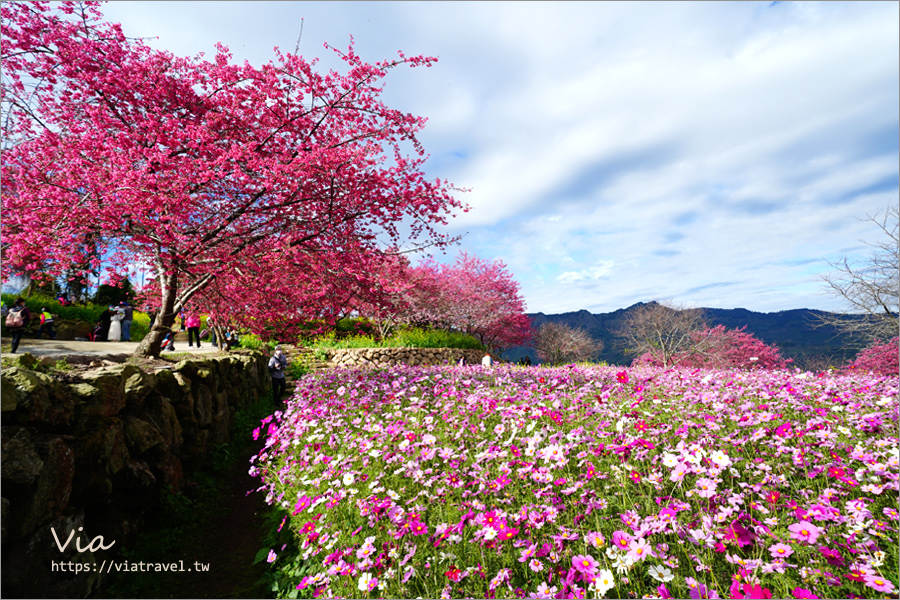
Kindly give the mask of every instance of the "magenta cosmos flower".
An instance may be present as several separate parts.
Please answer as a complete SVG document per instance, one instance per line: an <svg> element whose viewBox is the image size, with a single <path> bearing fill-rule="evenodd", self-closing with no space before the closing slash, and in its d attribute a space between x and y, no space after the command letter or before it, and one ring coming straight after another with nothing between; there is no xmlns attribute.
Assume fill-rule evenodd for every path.
<svg viewBox="0 0 900 600"><path fill-rule="evenodd" d="M616 530L613 534L613 544L618 548L624 550L628 549L631 538L628 534L620 530Z"/></svg>
<svg viewBox="0 0 900 600"><path fill-rule="evenodd" d="M594 558L589 555L575 555L572 559L573 567L578 571L586 575L594 575L599 564Z"/></svg>

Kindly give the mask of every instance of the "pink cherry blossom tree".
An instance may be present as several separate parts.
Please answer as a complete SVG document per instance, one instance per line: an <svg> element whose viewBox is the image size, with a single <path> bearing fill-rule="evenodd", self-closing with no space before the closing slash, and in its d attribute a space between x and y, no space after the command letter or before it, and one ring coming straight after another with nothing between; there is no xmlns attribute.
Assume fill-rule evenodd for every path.
<svg viewBox="0 0 900 600"><path fill-rule="evenodd" d="M785 368L790 361L782 357L778 348L773 345L766 344L747 331L745 327L738 329L727 329L723 324L714 327L696 331L690 335L697 341L696 345L676 354L670 363L685 367L704 368L741 368L746 369L759 368L768 369ZM661 364L656 354L646 353L637 359L637 363L657 365Z"/></svg>
<svg viewBox="0 0 900 600"><path fill-rule="evenodd" d="M350 48L341 54L347 72L317 73L314 62L275 49L275 60L263 65L234 64L227 48L219 44L212 59L178 57L125 36L119 25L104 22L96 2L18 3L2 4L3 118L5 153L2 167L3 277L40 270L53 278L80 264L97 268L100 256L109 270L120 273L137 261L153 267L160 314L137 354L158 355L161 342L180 308L215 282L223 291L240 284L269 299L295 299L293 288L302 289L311 302L310 274L351 274L363 285L356 260L402 244L441 245L450 241L436 229L465 206L453 197L454 188L447 181L427 179L423 173L424 151L416 138L426 119L388 108L379 98L386 75L398 66L428 67L435 59L420 56L366 63ZM266 304L269 319L288 309L275 300ZM82 241L88 237L95 243L88 255Z"/></svg>
<svg viewBox="0 0 900 600"><path fill-rule="evenodd" d="M853 371L871 372L880 375L891 376L900 374L900 338L896 337L886 342L876 342L863 350L859 354L846 368Z"/></svg>
<svg viewBox="0 0 900 600"><path fill-rule="evenodd" d="M531 334L530 320L525 313L525 303L519 289L519 284L501 260L485 260L461 251L453 264L443 264L429 259L411 269L410 278L413 284L409 289L406 307L410 321L431 325L448 330L461 331L477 338L496 353L528 341Z"/></svg>

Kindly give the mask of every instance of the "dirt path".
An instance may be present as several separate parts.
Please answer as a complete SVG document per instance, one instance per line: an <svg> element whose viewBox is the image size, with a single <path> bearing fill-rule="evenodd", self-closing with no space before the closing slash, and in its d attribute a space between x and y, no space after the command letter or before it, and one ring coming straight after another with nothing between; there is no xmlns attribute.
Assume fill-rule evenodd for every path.
<svg viewBox="0 0 900 600"><path fill-rule="evenodd" d="M249 464L247 460L250 454L237 458L227 478L224 492L221 498L223 509L220 514L205 525L203 538L198 540L192 549L196 556L193 560L209 565L210 571L184 580L178 587L178 592L185 598L262 598L271 597L262 579L266 569L265 561L254 565L253 561L258 551L263 545L263 527L262 510L266 507L262 493L246 493L259 486L259 479L248 475ZM253 447L254 452L260 448Z"/></svg>

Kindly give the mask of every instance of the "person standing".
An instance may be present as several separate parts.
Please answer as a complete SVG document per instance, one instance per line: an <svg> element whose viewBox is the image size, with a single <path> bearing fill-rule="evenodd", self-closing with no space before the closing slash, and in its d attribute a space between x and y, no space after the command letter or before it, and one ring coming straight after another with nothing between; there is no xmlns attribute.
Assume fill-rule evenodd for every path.
<svg viewBox="0 0 900 600"><path fill-rule="evenodd" d="M124 313L119 309L111 306L109 307L112 312L111 319L111 323L108 334L108 341L117 342L121 341L122 335L122 326L121 324L124 319Z"/></svg>
<svg viewBox="0 0 900 600"><path fill-rule="evenodd" d="M269 361L268 366L273 386L273 399L276 405L280 404L282 395L286 390L285 371L287 367L287 360L280 346L276 346L274 354Z"/></svg>
<svg viewBox="0 0 900 600"><path fill-rule="evenodd" d="M493 364L493 360L490 354L486 352L483 358L482 359L482 366L485 367L491 367Z"/></svg>
<svg viewBox="0 0 900 600"><path fill-rule="evenodd" d="M5 323L12 337L12 343L11 352L16 353L20 342L31 318L31 314L25 303L25 299L20 297L15 302L12 308L9 309Z"/></svg>
<svg viewBox="0 0 900 600"><path fill-rule="evenodd" d="M52 314L45 308L41 308L40 325L37 332L37 338L40 339L45 329L45 327L50 335L51 339L56 340L56 334L53 329L54 320Z"/></svg>
<svg viewBox="0 0 900 600"><path fill-rule="evenodd" d="M95 337L95 341L107 341L111 325L111 318L112 316L111 307L107 307L100 315L99 320L100 331Z"/></svg>
<svg viewBox="0 0 900 600"><path fill-rule="evenodd" d="M122 341L130 341L130 331L133 319L133 307L127 302L122 300L121 305L124 317L122 321Z"/></svg>
<svg viewBox="0 0 900 600"><path fill-rule="evenodd" d="M189 347L193 347L193 342L196 338L197 349L201 347L200 340L200 331L201 319L198 312L191 311L186 317L183 317L183 321L186 325L187 329L189 343Z"/></svg>

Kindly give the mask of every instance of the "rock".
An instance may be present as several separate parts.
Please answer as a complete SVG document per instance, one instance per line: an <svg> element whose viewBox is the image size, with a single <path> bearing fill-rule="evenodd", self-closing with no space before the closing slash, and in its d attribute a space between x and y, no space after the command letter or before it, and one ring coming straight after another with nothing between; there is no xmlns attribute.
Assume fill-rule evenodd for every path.
<svg viewBox="0 0 900 600"><path fill-rule="evenodd" d="M131 456L142 454L165 441L160 430L142 419L135 417L125 417L124 424L125 440Z"/></svg>
<svg viewBox="0 0 900 600"><path fill-rule="evenodd" d="M60 516L70 500L75 470L73 452L63 440L57 437L35 437L33 449L38 455L42 466L26 490L18 494L11 495L9 499L13 500L27 492L28 502L17 501L10 504L10 516L7 526L7 535L11 538L17 538L45 523ZM4 472L8 469L4 461Z"/></svg>
<svg viewBox="0 0 900 600"><path fill-rule="evenodd" d="M39 477L44 465L35 447L33 437L28 430L20 427L2 427L2 458L0 458L2 480L4 486L10 485L22 488L29 486Z"/></svg>
<svg viewBox="0 0 900 600"><path fill-rule="evenodd" d="M32 354L26 352L16 358L12 363L23 369L30 370L34 370L37 365L38 361Z"/></svg>
<svg viewBox="0 0 900 600"><path fill-rule="evenodd" d="M212 393L208 386L198 386L194 399L194 407L197 420L201 427L208 427L212 422L213 416Z"/></svg>
<svg viewBox="0 0 900 600"><path fill-rule="evenodd" d="M105 503L112 491L111 476L115 474L127 464L130 457L125 439L123 421L117 417L99 417L95 416L82 422L78 431L76 431L75 458L78 475L75 481L73 495L80 502L86 505Z"/></svg>
<svg viewBox="0 0 900 600"><path fill-rule="evenodd" d="M15 383L11 377L7 377L5 371L1 377L0 375L0 407L4 413L15 410L18 404L18 396Z"/></svg>
<svg viewBox="0 0 900 600"><path fill-rule="evenodd" d="M157 376L153 374L139 370L127 378L124 383L124 388L125 402L126 406L135 406L140 405L157 386Z"/></svg>
<svg viewBox="0 0 900 600"><path fill-rule="evenodd" d="M74 415L74 402L61 382L46 374L13 367L2 374L11 380L15 388L16 418L19 423L32 425L41 429L60 429L71 425Z"/></svg>
<svg viewBox="0 0 900 600"><path fill-rule="evenodd" d="M117 475L115 483L124 489L147 493L151 494L157 482L156 476L152 472L146 461L131 459L126 465Z"/></svg>

